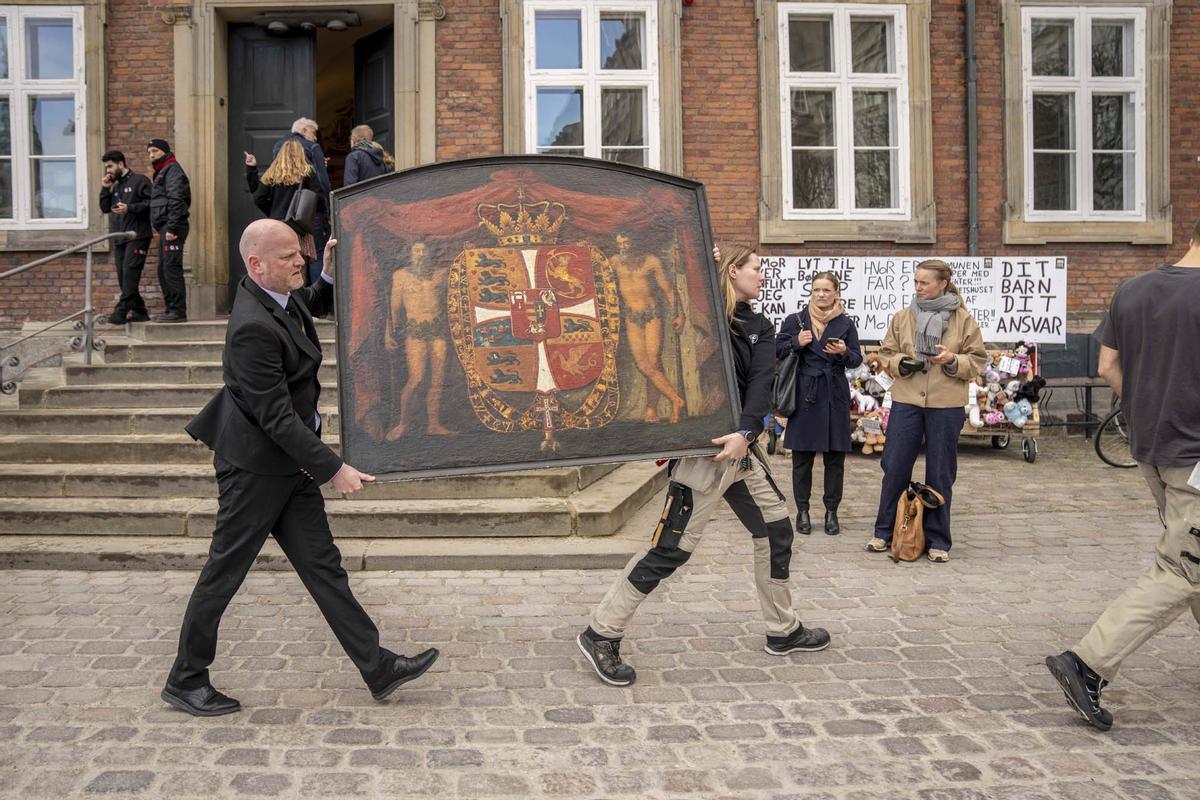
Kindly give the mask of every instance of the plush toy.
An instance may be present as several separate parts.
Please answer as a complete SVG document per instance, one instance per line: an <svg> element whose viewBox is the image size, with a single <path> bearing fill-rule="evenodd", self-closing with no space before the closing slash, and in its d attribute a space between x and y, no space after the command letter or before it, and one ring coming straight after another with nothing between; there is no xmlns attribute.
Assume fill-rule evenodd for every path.
<svg viewBox="0 0 1200 800"><path fill-rule="evenodd" d="M1018 428L1023 428L1027 422L1029 417L1032 413L1032 406L1029 401L1024 399L1019 401L1009 401L1004 408L1004 415L1011 424Z"/></svg>
<svg viewBox="0 0 1200 800"><path fill-rule="evenodd" d="M1003 424L1006 418L1003 411L992 411L987 413L984 419L985 424L990 426Z"/></svg>
<svg viewBox="0 0 1200 800"><path fill-rule="evenodd" d="M872 412L878 409L879 403L874 397L856 388L851 388L850 392L852 407L860 413Z"/></svg>
<svg viewBox="0 0 1200 800"><path fill-rule="evenodd" d="M968 418L973 428L981 428L983 424L981 413L980 398L981 393L986 397L986 388L982 386L980 379L976 379L968 383L968 401L966 407Z"/></svg>
<svg viewBox="0 0 1200 800"><path fill-rule="evenodd" d="M855 429L851 436L852 442L862 445L862 454L869 455L875 452L882 452L886 439L883 429L883 411L874 411L865 414L858 419Z"/></svg>
<svg viewBox="0 0 1200 800"><path fill-rule="evenodd" d="M999 370L990 367L984 370L983 375L984 380L987 384L1000 383L1002 379Z"/></svg>
<svg viewBox="0 0 1200 800"><path fill-rule="evenodd" d="M1022 383L1018 380L1014 379L1008 382L1004 387L1004 391L1010 398L1014 398Z"/></svg>
<svg viewBox="0 0 1200 800"><path fill-rule="evenodd" d="M1027 400L1032 403L1038 402L1040 398L1040 392L1045 386L1047 381L1038 374L1022 385L1014 395L1014 399L1019 400Z"/></svg>

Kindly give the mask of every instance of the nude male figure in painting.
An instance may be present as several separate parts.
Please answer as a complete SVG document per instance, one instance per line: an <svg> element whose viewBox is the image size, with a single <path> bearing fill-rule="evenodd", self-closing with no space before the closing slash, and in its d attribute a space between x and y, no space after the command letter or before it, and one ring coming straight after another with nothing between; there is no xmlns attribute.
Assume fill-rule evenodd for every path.
<svg viewBox="0 0 1200 800"><path fill-rule="evenodd" d="M390 312L385 341L388 350L396 350L403 338L408 376L400 394L400 420L384 437L389 441L399 440L411 426L413 411L413 396L419 386L426 385L426 413L428 434L452 434L440 421L441 405L449 346L445 310L447 275L444 270L436 270L431 262L427 246L421 241L410 246L410 264L398 268L393 275L390 298Z"/></svg>
<svg viewBox="0 0 1200 800"><path fill-rule="evenodd" d="M684 320L677 305L675 291L659 258L651 253L638 258L632 251L632 239L626 233L618 233L615 238L619 253L609 259L616 271L623 310L623 317L635 365L647 380L647 405L643 420L653 423L658 421L657 407L660 393L671 403L669 422L678 422L685 401L667 379L662 367L663 321L659 314L658 296L662 297L667 310L671 313L673 329L678 333L683 329Z"/></svg>

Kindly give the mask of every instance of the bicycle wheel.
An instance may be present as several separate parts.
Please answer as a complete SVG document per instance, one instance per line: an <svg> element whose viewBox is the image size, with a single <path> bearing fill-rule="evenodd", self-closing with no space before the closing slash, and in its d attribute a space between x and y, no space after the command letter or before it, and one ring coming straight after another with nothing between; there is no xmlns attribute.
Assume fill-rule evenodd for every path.
<svg viewBox="0 0 1200 800"><path fill-rule="evenodd" d="M1101 460L1114 467L1123 468L1132 468L1137 466L1132 456L1129 442L1128 427L1124 419L1122 411L1118 408L1113 410L1104 420L1097 430L1094 441L1095 452Z"/></svg>

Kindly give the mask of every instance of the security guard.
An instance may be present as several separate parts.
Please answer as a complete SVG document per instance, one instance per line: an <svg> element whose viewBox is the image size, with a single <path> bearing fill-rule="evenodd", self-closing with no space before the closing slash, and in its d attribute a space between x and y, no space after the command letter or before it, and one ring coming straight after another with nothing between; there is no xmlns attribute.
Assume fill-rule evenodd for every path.
<svg viewBox="0 0 1200 800"><path fill-rule="evenodd" d="M109 323L115 325L149 320L147 309L139 290L139 286L152 234L150 219L151 184L148 178L129 169L123 152L111 149L102 156L105 171L99 196L101 212L110 215L110 231L115 232L133 232L136 236L131 240L113 243L113 262L121 295L112 314L106 318Z"/></svg>

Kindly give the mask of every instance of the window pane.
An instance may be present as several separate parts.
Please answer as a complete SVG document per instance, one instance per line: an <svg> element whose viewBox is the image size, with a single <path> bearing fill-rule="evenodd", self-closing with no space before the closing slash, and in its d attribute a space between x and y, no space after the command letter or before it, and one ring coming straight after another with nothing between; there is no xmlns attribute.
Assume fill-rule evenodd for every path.
<svg viewBox="0 0 1200 800"><path fill-rule="evenodd" d="M601 15L600 28L600 61L602 69L643 69L643 37L644 15L634 13L606 13Z"/></svg>
<svg viewBox="0 0 1200 800"><path fill-rule="evenodd" d="M582 65L581 21L579 12L538 12L535 17L535 48L537 69L580 69Z"/></svg>
<svg viewBox="0 0 1200 800"><path fill-rule="evenodd" d="M836 151L830 150L794 150L792 155L793 207L799 209L829 209L836 207L836 169L835 165Z"/></svg>
<svg viewBox="0 0 1200 800"><path fill-rule="evenodd" d="M582 102L583 91L581 87L539 88L537 92L538 147L561 146L583 147L584 143Z"/></svg>
<svg viewBox="0 0 1200 800"><path fill-rule="evenodd" d="M12 170L12 164L11 159L2 159L0 162L0 218L11 219L13 215Z"/></svg>
<svg viewBox="0 0 1200 800"><path fill-rule="evenodd" d="M1034 208L1038 210L1075 210L1075 155L1068 153L1034 153Z"/></svg>
<svg viewBox="0 0 1200 800"><path fill-rule="evenodd" d="M834 123L834 103L832 90L793 90L792 95L791 124L792 128L792 147L812 146L831 146L835 145Z"/></svg>
<svg viewBox="0 0 1200 800"><path fill-rule="evenodd" d="M30 79L72 79L74 75L73 57L74 53L72 19L26 19L26 77Z"/></svg>
<svg viewBox="0 0 1200 800"><path fill-rule="evenodd" d="M894 128L892 102L893 92L886 90L854 91L854 145L859 146L871 146L886 147L895 144L892 137Z"/></svg>
<svg viewBox="0 0 1200 800"><path fill-rule="evenodd" d="M889 73L894 71L891 55L891 19L870 19L854 18L851 23L852 53L853 71L857 73Z"/></svg>
<svg viewBox="0 0 1200 800"><path fill-rule="evenodd" d="M1098 211L1125 211L1133 209L1135 157L1130 153L1105 153L1093 155L1093 208Z"/></svg>
<svg viewBox="0 0 1200 800"><path fill-rule="evenodd" d="M644 117L644 88L603 88L601 94L601 104L602 146L641 146L646 144Z"/></svg>
<svg viewBox="0 0 1200 800"><path fill-rule="evenodd" d="M0 156L11 156L11 151L10 104L8 97L0 97Z"/></svg>
<svg viewBox="0 0 1200 800"><path fill-rule="evenodd" d="M1132 21L1114 21L1108 20L1092 22L1092 75L1098 77L1118 77L1132 75L1133 58L1132 49Z"/></svg>
<svg viewBox="0 0 1200 800"><path fill-rule="evenodd" d="M1134 116L1130 94L1094 95L1092 105L1093 127L1093 145L1095 150L1112 150L1133 149L1135 144L1132 125Z"/></svg>
<svg viewBox="0 0 1200 800"><path fill-rule="evenodd" d="M75 155L75 102L73 97L46 97L34 96L30 98L31 155Z"/></svg>
<svg viewBox="0 0 1200 800"><path fill-rule="evenodd" d="M76 216L75 162L73 158L67 160L31 159L31 168L33 176L32 196L33 216L37 218L72 218Z"/></svg>
<svg viewBox="0 0 1200 800"><path fill-rule="evenodd" d="M1037 150L1075 150L1074 127L1074 96L1070 94L1034 94L1033 99L1033 147Z"/></svg>
<svg viewBox="0 0 1200 800"><path fill-rule="evenodd" d="M602 150L602 158L614 162L638 166L646 166L646 160L647 150L642 148L624 149L615 149L607 148Z"/></svg>
<svg viewBox="0 0 1200 800"><path fill-rule="evenodd" d="M1034 19L1031 26L1032 40L1032 74L1038 76L1069 76L1074 74L1073 45L1073 23L1068 20L1044 20Z"/></svg>
<svg viewBox="0 0 1200 800"><path fill-rule="evenodd" d="M7 18L0 17L0 79L9 79L8 46L8 33Z"/></svg>
<svg viewBox="0 0 1200 800"><path fill-rule="evenodd" d="M895 168L896 153L892 150L873 150L855 152L855 200L857 208L893 208L897 206L895 191L896 187Z"/></svg>
<svg viewBox="0 0 1200 800"><path fill-rule="evenodd" d="M833 72L831 35L832 20L828 18L798 17L789 17L789 64L791 72Z"/></svg>
<svg viewBox="0 0 1200 800"><path fill-rule="evenodd" d="M576 156L580 157L584 156L584 148L538 148L538 154L565 156Z"/></svg>

